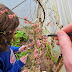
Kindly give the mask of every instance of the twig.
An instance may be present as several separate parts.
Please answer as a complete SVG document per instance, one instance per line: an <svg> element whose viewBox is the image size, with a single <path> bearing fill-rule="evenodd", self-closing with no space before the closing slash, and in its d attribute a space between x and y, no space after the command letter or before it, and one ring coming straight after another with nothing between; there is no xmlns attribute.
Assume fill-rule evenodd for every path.
<svg viewBox="0 0 72 72"><path fill-rule="evenodd" d="M58 64L59 68L57 68L55 72L59 72L63 64L63 56L60 61L60 64Z"/></svg>

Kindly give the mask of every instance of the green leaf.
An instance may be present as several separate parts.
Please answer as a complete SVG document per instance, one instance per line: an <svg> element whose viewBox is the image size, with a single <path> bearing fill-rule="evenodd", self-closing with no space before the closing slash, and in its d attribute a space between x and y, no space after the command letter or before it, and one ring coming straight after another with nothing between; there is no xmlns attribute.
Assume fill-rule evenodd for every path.
<svg viewBox="0 0 72 72"><path fill-rule="evenodd" d="M23 38L25 42L27 40L27 36L25 32L21 30L22 31L19 30L17 31L16 32L15 36L14 36L16 41L12 41L14 40L12 38L11 45L12 46L16 46L17 48L20 43L21 38Z"/></svg>

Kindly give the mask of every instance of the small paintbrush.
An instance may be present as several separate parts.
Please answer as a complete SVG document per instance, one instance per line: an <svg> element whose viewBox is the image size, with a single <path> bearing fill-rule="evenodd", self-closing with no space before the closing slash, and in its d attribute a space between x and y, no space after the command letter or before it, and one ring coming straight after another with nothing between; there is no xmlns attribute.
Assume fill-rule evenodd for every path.
<svg viewBox="0 0 72 72"><path fill-rule="evenodd" d="M42 35L45 36L52 37L56 37L58 35L56 34L51 34L49 35ZM68 36L72 36L72 33L67 33Z"/></svg>

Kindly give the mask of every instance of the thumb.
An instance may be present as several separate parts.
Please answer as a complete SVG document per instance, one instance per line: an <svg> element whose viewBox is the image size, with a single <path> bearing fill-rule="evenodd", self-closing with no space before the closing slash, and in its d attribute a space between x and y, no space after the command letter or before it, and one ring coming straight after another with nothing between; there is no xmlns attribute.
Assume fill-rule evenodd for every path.
<svg viewBox="0 0 72 72"><path fill-rule="evenodd" d="M68 35L63 31L59 31L57 34L58 40L59 40L59 44L61 48L63 54L65 54L69 51L71 50L71 41Z"/></svg>

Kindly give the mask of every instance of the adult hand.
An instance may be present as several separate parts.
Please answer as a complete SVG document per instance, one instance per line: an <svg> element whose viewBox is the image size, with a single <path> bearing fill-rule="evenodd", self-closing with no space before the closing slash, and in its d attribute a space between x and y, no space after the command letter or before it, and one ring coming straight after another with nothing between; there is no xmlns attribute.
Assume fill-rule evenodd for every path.
<svg viewBox="0 0 72 72"><path fill-rule="evenodd" d="M26 52L28 50L28 46L25 45L21 46L18 50L18 52Z"/></svg>
<svg viewBox="0 0 72 72"><path fill-rule="evenodd" d="M72 36L69 37L66 33L71 33L72 31L72 23L70 24L69 24L62 30L58 32L57 33L57 37L55 37L55 40L59 40L55 43L60 46L62 51L63 57L63 62L65 66L67 72L72 72Z"/></svg>
<svg viewBox="0 0 72 72"><path fill-rule="evenodd" d="M22 63L23 61L24 65L26 63L28 54L26 56L22 56L20 59Z"/></svg>

